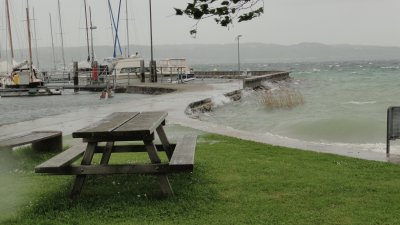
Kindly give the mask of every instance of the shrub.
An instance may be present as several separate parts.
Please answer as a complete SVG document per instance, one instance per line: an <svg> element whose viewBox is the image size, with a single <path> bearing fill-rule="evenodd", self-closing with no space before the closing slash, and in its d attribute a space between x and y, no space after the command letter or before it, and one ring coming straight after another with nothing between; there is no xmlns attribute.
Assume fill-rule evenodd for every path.
<svg viewBox="0 0 400 225"><path fill-rule="evenodd" d="M261 100L264 105L271 108L292 108L296 106L304 104L304 99L301 93L298 91L286 88L280 88L278 89L265 91L261 96L262 100Z"/></svg>

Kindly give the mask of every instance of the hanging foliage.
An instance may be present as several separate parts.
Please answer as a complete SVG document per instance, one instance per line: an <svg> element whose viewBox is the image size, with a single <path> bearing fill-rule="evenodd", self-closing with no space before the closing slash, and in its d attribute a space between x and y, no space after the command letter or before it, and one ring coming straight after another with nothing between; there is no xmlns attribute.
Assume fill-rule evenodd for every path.
<svg viewBox="0 0 400 225"><path fill-rule="evenodd" d="M209 18L213 18L216 23L224 27L227 27L235 22L239 22L248 21L260 16L263 12L264 4L263 6L264 0L192 0L192 2L187 4L186 9L175 8L175 15L186 15L191 18L197 21L194 26L194 29L190 30L190 34L194 36L197 34L197 27L199 22L204 19Z"/></svg>

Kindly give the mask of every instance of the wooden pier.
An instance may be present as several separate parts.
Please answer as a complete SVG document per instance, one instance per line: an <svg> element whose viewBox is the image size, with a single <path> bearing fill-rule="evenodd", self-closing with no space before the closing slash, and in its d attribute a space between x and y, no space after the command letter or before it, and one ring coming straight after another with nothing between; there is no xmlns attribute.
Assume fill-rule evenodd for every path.
<svg viewBox="0 0 400 225"><path fill-rule="evenodd" d="M77 85L63 84L65 85L59 84L55 84L53 85L47 85L45 86L49 88L64 89L77 89L83 91L101 91L107 88L107 84L86 85Z"/></svg>

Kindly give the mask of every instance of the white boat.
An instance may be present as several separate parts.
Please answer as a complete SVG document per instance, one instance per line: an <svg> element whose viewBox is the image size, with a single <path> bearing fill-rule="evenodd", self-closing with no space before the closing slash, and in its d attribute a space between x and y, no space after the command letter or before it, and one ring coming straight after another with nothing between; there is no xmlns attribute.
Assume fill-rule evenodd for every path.
<svg viewBox="0 0 400 225"><path fill-rule="evenodd" d="M50 88L48 89L52 96L53 95L61 95L62 93L61 89L55 88L56 89Z"/></svg>
<svg viewBox="0 0 400 225"><path fill-rule="evenodd" d="M6 10L8 26L6 27L8 28L6 33L9 34L9 41L11 53L11 63L7 61L1 63L0 66L0 84L1 88L0 91L0 95L5 96L25 96L26 94L31 95L48 95L49 93L48 89L43 86L42 75L37 68L34 67L32 61L31 37L29 15L29 10L27 9L27 29L29 48L29 60L30 61L26 60L16 65L14 61L14 54L11 35L11 26L9 12L9 2L10 1L6 0Z"/></svg>
<svg viewBox="0 0 400 225"><path fill-rule="evenodd" d="M124 58L116 59L114 63L111 66L111 75L103 79L105 80L109 79L110 83L114 83L118 86L123 86L140 83L141 81L141 62L145 63L144 59L136 55L135 55L128 58ZM144 67L145 76L146 82L150 75L150 71L149 67Z"/></svg>
<svg viewBox="0 0 400 225"><path fill-rule="evenodd" d="M61 95L61 89L53 89L43 86L42 76L40 72L37 68L33 67L31 73L29 67L28 60L13 67L12 70L11 75L1 77L0 82L0 96L5 97L37 96Z"/></svg>
<svg viewBox="0 0 400 225"><path fill-rule="evenodd" d="M114 71L111 76L111 82L115 82L117 86L118 85L127 85L139 83L141 82L141 61L145 61L142 57L134 56L128 57L130 58L117 59L113 67ZM170 59L166 59L160 60L157 66L157 80L162 81L164 77L171 77L166 81L181 83L181 81L187 82L195 79L192 70L187 66L186 59L182 58L172 58ZM148 66L144 68L146 83L150 76L150 70Z"/></svg>
<svg viewBox="0 0 400 225"><path fill-rule="evenodd" d="M160 60L159 65L159 69L161 72L162 77L166 76L169 77L166 82L175 83L186 83L192 81L196 79L194 75L193 71L187 64L186 59L182 58L172 58L168 59Z"/></svg>
<svg viewBox="0 0 400 225"><path fill-rule="evenodd" d="M36 68L32 66L32 73L30 70L28 61L25 61L13 67L12 70L11 74L7 76L3 76L1 80L0 81L2 84L1 86L4 88L11 88L28 87L32 87L43 86L42 75L40 71Z"/></svg>
<svg viewBox="0 0 400 225"><path fill-rule="evenodd" d="M165 76L168 75L174 75L189 74L193 74L193 72L187 64L186 59L184 58L169 58L167 59L163 59L159 61L158 65L158 69L159 69L161 74Z"/></svg>
<svg viewBox="0 0 400 225"><path fill-rule="evenodd" d="M0 89L0 96L3 97L19 97L38 96L42 96L57 95L61 95L61 91L59 90L52 89L45 87L33 87L29 88L10 88Z"/></svg>

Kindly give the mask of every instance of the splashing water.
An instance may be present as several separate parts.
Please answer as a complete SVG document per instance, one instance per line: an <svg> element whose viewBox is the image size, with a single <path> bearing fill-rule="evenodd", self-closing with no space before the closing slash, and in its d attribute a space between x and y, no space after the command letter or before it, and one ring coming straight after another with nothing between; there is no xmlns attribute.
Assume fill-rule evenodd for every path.
<svg viewBox="0 0 400 225"><path fill-rule="evenodd" d="M201 119L222 124L239 129L260 133L266 133L313 142L326 143L355 144L361 146L365 149L370 150L372 146L379 151L383 151L386 139L386 111L389 106L400 105L398 86L399 86L399 62L357 62L353 63L345 63L291 64L281 65L282 69L293 70L291 74L293 80L286 85L301 93L304 99L304 104L293 108L285 107L281 108L267 107L260 101L260 94L245 95L241 101L232 103L216 109L211 116L203 115ZM280 85L272 84L265 84L272 90L277 90Z"/></svg>

